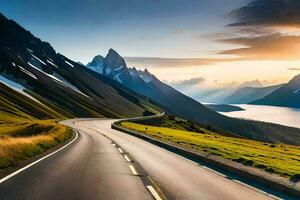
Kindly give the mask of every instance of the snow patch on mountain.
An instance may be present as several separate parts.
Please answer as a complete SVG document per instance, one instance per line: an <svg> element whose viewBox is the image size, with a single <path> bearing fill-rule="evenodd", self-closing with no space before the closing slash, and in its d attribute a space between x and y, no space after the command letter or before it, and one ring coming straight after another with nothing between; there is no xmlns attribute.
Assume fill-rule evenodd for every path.
<svg viewBox="0 0 300 200"><path fill-rule="evenodd" d="M120 66L114 69L114 71L117 71L122 69L123 67L123 65Z"/></svg>
<svg viewBox="0 0 300 200"><path fill-rule="evenodd" d="M32 64L29 62L27 62L28 64L29 65L33 68L37 70L47 76L57 81L60 81L58 78L52 75L45 72L36 66Z"/></svg>
<svg viewBox="0 0 300 200"><path fill-rule="evenodd" d="M51 61L47 59L47 63L48 63L57 68L59 67Z"/></svg>
<svg viewBox="0 0 300 200"><path fill-rule="evenodd" d="M46 65L46 63L44 62L39 58L32 53L30 54L37 60L44 65Z"/></svg>
<svg viewBox="0 0 300 200"><path fill-rule="evenodd" d="M29 49L30 48L25 48L31 53L33 53L33 50Z"/></svg>
<svg viewBox="0 0 300 200"><path fill-rule="evenodd" d="M6 85L10 86L12 88L16 89L21 90L25 89L25 87L18 83L9 79L8 79L5 77L1 75L0 76L0 82L1 82Z"/></svg>
<svg viewBox="0 0 300 200"><path fill-rule="evenodd" d="M72 67L73 69L74 67L74 65L69 62L65 60L65 63Z"/></svg>
<svg viewBox="0 0 300 200"><path fill-rule="evenodd" d="M76 87L67 81L61 76L57 73L51 74L49 74L43 71L37 67L32 64L28 62L29 65L35 69L39 71L49 77L53 79L58 83L64 86L64 87L68 87L77 92L85 96L90 98L89 96L83 93ZM67 62L66 60L65 62Z"/></svg>
<svg viewBox="0 0 300 200"><path fill-rule="evenodd" d="M139 71L139 74L142 79L147 83L151 82L153 79L153 75L151 73L150 74L146 68L144 71Z"/></svg>
<svg viewBox="0 0 300 200"><path fill-rule="evenodd" d="M21 71L33 78L37 80L37 77L33 74L27 70L20 66L18 66Z"/></svg>
<svg viewBox="0 0 300 200"><path fill-rule="evenodd" d="M42 104L41 102L29 94L24 91L24 89L27 89L24 86L16 82L6 78L4 76L0 75L0 82L11 88L16 91L20 93L41 104Z"/></svg>

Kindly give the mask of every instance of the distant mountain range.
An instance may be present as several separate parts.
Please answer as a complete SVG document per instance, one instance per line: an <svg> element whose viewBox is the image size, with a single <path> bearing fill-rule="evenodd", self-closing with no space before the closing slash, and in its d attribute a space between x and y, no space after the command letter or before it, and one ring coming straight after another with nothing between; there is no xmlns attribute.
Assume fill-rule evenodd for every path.
<svg viewBox="0 0 300 200"><path fill-rule="evenodd" d="M300 129L267 123L242 120L227 117L207 108L195 100L183 94L162 82L146 70L141 71L127 66L123 58L115 51L110 49L106 57L97 56L87 67L77 62L72 61L63 55L56 52L49 43L42 41L20 26L15 22L6 18L0 14L0 80L24 96L42 105L45 113L41 113L41 117L51 118L94 117L102 117L117 118L147 115L164 111L205 125L209 125L219 129L223 129L251 139L273 142L283 142L291 144L300 144ZM0 101L0 106L9 101L19 106L19 98L4 96ZM1 106L0 110L10 111L5 106ZM31 108L36 110L38 106Z"/></svg>
<svg viewBox="0 0 300 200"><path fill-rule="evenodd" d="M282 84L278 85L277 85L266 87L243 87L237 90L222 100L223 103L232 104L247 104L251 102L264 97L271 93L282 86L284 85Z"/></svg>
<svg viewBox="0 0 300 200"><path fill-rule="evenodd" d="M300 108L300 75L297 75L286 84L283 85L271 93L260 99L251 102L251 104L266 105L280 106L289 107Z"/></svg>
<svg viewBox="0 0 300 200"><path fill-rule="evenodd" d="M205 103L228 104L245 104L268 105L299 108L300 106L299 96L300 86L299 75L293 78L289 83L270 86L264 87L258 80L246 82L237 87L229 88L231 87L218 88L214 89L210 89L201 92L194 96L198 100Z"/></svg>
<svg viewBox="0 0 300 200"><path fill-rule="evenodd" d="M201 102L212 103L223 104L228 103L235 103L235 99L238 98L243 98L243 97L237 96L236 97L235 92L243 89L244 88L259 88L263 87L262 83L258 80L256 79L251 81L247 81L239 85L234 84L226 86L213 88L203 89L203 88L192 95L194 98ZM246 100L245 96L245 102L242 103L247 103L251 101ZM243 94L239 93L236 95L241 95L243 96ZM254 98L255 100L255 97L251 97ZM232 97L229 96L233 95L232 96Z"/></svg>

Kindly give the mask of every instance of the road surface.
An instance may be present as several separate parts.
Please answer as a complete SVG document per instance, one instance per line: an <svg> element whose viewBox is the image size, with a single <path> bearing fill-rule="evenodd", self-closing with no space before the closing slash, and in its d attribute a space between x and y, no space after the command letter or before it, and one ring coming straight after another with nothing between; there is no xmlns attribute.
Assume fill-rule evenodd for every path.
<svg viewBox="0 0 300 200"><path fill-rule="evenodd" d="M250 188L237 182L227 179L222 176L191 161L185 159L173 153L130 135L111 129L111 124L113 120L81 120L68 120L63 122L79 131L79 137L72 144L48 158L40 162L7 180L0 184L0 199L7 199L11 200L18 199L28 199L32 200L39 199L89 199L126 200L151 199L156 198L161 200L164 196L168 199L201 200L236 200L252 200L273 199L272 197ZM153 188L148 188L149 182L142 177L151 177ZM144 176L135 176L136 173ZM126 159L134 160L133 163ZM127 159L124 155L128 155ZM105 137L106 135L110 140Z"/></svg>

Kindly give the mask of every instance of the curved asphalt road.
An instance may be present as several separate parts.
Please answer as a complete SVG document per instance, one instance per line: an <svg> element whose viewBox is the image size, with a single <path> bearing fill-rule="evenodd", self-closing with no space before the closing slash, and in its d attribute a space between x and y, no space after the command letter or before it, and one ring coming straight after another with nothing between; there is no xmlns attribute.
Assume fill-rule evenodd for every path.
<svg viewBox="0 0 300 200"><path fill-rule="evenodd" d="M156 146L140 139L122 132L111 129L111 123L115 120L91 120L87 121L82 121L77 125L91 128L99 131L110 138L124 148L139 163L152 178L167 197L171 199L198 200L247 200L251 200L274 199L270 197L231 180L227 179L196 164L164 149Z"/></svg>
<svg viewBox="0 0 300 200"><path fill-rule="evenodd" d="M152 198L150 194L144 186L140 178L132 175L127 163L115 148L102 136L90 131L85 131L78 128L79 136L72 144L61 151L42 161L0 184L0 199L3 200L93 200L105 199L110 200L140 200L144 199L151 200ZM66 121L65 124L72 126L71 121Z"/></svg>
<svg viewBox="0 0 300 200"><path fill-rule="evenodd" d="M120 153L99 132L107 136L122 147L122 149L130 153L131 157L136 160L139 164L156 183L161 190L169 199L200 200L210 200L214 199L231 200L251 200L272 199L271 197L233 181L225 178L202 167L193 162L189 161L166 150L137 138L115 130L110 129L113 120L85 120L81 121L73 120L66 120L64 124L71 126L79 131L79 136L77 140L65 149L42 161L0 184L0 200L6 199L10 200L19 199L28 199L32 200L39 199L70 199L74 200L78 199L85 200L101 199L114 200L124 200L153 199L140 178L132 175L127 163Z"/></svg>

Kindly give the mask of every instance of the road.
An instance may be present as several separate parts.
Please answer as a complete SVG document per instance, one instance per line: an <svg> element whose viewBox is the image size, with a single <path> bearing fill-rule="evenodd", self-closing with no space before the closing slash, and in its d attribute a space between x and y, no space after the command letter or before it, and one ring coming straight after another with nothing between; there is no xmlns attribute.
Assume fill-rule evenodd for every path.
<svg viewBox="0 0 300 200"><path fill-rule="evenodd" d="M18 199L28 199L32 200L39 199L80 199L84 200L103 199L113 200L126 199L136 200L141 199L153 199L156 190L158 195L156 199L163 198L163 194L167 199L202 200L230 200L239 199L248 200L274 199L271 197L237 182L230 180L191 161L185 159L173 153L130 135L111 129L112 120L68 120L63 123L77 129L80 136L72 144L48 158L38 163L18 174L0 184L0 199L7 199L11 200ZM144 177L151 177L154 193L148 188L149 182ZM135 160L132 164L126 159ZM134 167L135 172L128 166L130 165ZM137 173L143 176L134 176ZM129 156L124 159L125 155Z"/></svg>

